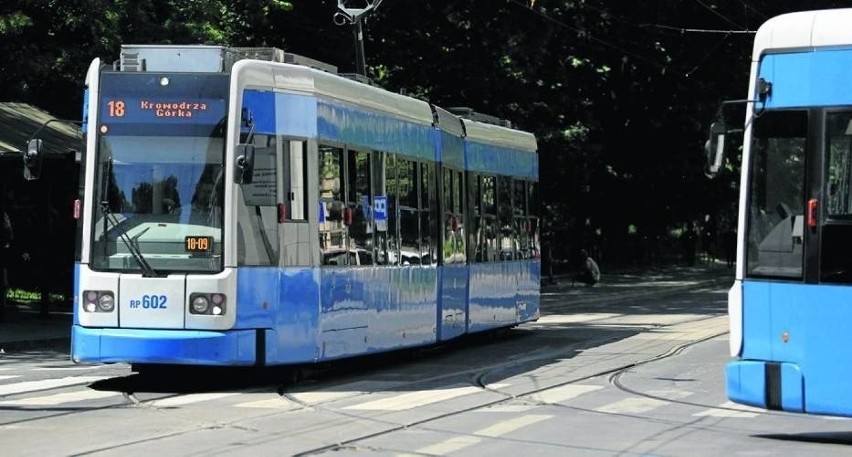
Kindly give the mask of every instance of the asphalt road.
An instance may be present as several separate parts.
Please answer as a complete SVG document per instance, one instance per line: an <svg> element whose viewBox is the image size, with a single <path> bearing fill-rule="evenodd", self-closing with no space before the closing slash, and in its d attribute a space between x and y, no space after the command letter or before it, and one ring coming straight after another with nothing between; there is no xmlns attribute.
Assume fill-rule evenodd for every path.
<svg viewBox="0 0 852 457"><path fill-rule="evenodd" d="M726 285L703 285L673 293L640 295L578 304L560 300L560 291L549 293L542 320L499 335L470 338L448 347L362 359L320 368L305 379L295 381L291 370L252 372L202 370L134 375L125 365L81 366L71 365L62 349L24 351L0 359L0 447L3 455L96 455L101 456L168 455L492 455L496 456L635 455L848 455L852 452L849 420L761 411L732 404L725 399L722 367L727 359Z"/></svg>

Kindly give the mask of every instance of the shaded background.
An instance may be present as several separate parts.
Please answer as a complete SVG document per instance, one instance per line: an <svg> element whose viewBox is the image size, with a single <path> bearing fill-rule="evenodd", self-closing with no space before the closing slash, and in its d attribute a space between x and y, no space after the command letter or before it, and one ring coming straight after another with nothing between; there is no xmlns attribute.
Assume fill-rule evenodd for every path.
<svg viewBox="0 0 852 457"><path fill-rule="evenodd" d="M745 98L754 30L769 17L796 10L852 6L846 1L738 0L663 0L630 2L534 0L409 1L387 0L365 20L367 72L377 85L449 107L464 106L512 121L516 127L536 133L539 143L545 238L558 265L570 265L580 248L587 248L602 266L686 261L692 239L700 256L722 258L736 218L737 163L728 163L728 173L711 182L703 174L703 144L720 100ZM25 102L67 119L79 119L85 70L95 56L110 62L118 57L120 44L197 43L237 46L274 46L336 65L344 72L355 71L352 28L333 24L338 1L322 0L281 1L153 0L4 0L0 5L0 101ZM6 171L0 177L9 183L14 173ZM59 219L70 213L62 208Z"/></svg>

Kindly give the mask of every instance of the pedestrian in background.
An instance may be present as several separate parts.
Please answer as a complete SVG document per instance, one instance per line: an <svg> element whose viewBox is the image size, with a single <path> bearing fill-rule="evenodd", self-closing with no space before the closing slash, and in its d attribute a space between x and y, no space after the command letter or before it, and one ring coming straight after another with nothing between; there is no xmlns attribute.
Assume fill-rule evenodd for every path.
<svg viewBox="0 0 852 457"><path fill-rule="evenodd" d="M590 257L585 249L581 249L580 254L581 264L579 273L574 277L574 281L578 281L585 284L588 287L594 287L600 280L600 270L597 263ZM574 283L572 280L572 287Z"/></svg>

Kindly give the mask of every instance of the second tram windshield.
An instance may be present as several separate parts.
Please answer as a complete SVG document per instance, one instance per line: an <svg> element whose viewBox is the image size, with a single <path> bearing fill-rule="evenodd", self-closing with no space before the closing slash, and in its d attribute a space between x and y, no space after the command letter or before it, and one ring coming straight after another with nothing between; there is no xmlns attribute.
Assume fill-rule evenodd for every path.
<svg viewBox="0 0 852 457"><path fill-rule="evenodd" d="M139 272L156 275L177 272L217 272L222 270L222 243L226 105L228 81L226 75L197 75L104 73L101 81L96 159L91 262L93 268L104 271Z"/></svg>

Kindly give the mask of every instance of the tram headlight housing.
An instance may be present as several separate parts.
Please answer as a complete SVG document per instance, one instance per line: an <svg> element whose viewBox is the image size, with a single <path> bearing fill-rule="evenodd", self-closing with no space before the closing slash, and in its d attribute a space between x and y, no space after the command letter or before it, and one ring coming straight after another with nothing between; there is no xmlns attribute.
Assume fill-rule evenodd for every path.
<svg viewBox="0 0 852 457"><path fill-rule="evenodd" d="M226 297L224 294L216 293L192 293L190 297L189 309L191 314L204 315L212 315L219 316L225 314L226 308Z"/></svg>
<svg viewBox="0 0 852 457"><path fill-rule="evenodd" d="M85 312L96 313L112 313L115 309L115 294L111 291L85 290L82 295L83 301L83 309Z"/></svg>

